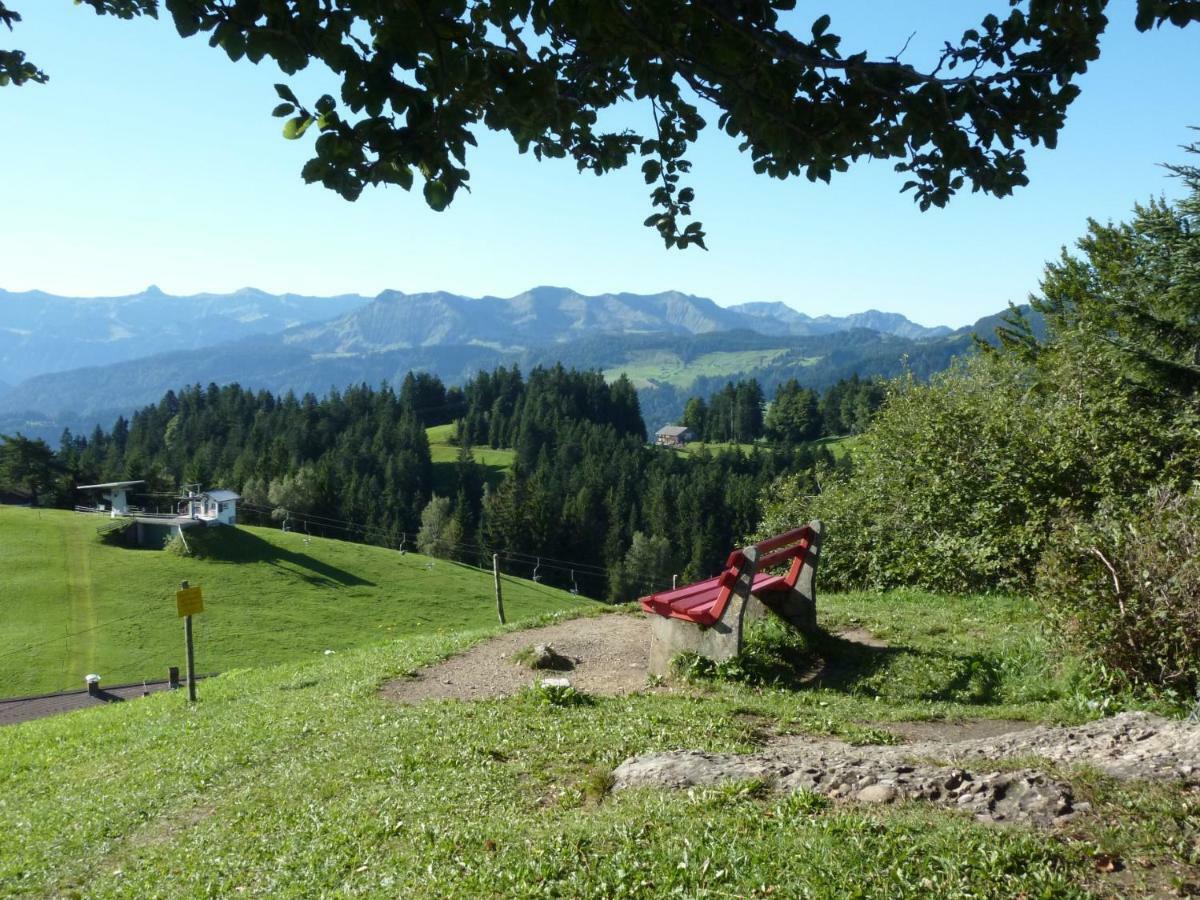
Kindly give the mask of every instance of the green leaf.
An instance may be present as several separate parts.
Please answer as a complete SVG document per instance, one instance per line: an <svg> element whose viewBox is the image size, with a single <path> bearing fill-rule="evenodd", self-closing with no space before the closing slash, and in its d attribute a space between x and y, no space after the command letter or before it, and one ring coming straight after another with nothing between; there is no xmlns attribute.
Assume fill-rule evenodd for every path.
<svg viewBox="0 0 1200 900"><path fill-rule="evenodd" d="M283 135L286 139L293 140L301 138L314 119L306 115L301 115L288 120L285 124L282 131Z"/></svg>
<svg viewBox="0 0 1200 900"><path fill-rule="evenodd" d="M430 208L436 211L443 211L448 205L450 201L450 194L444 182L435 179L426 182L424 188L424 194L426 201Z"/></svg>
<svg viewBox="0 0 1200 900"><path fill-rule="evenodd" d="M272 112L272 116L277 117L282 117L291 115L295 110L295 105L288 103L282 103L275 107Z"/></svg>
<svg viewBox="0 0 1200 900"><path fill-rule="evenodd" d="M819 38L828 28L831 22L831 15L825 14L820 17L813 23L812 32L814 38Z"/></svg>
<svg viewBox="0 0 1200 900"><path fill-rule="evenodd" d="M299 107L300 103L293 91L287 85L278 83L273 86L281 100L287 101Z"/></svg>

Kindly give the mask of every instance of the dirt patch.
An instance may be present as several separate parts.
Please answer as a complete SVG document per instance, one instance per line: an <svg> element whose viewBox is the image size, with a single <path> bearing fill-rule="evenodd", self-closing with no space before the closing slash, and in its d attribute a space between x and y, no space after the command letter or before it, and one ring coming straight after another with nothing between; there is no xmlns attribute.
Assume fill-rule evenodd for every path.
<svg viewBox="0 0 1200 900"><path fill-rule="evenodd" d="M848 642L861 644L868 647L877 648L886 648L889 646L887 642L877 637L865 628L856 627L836 631L836 636Z"/></svg>
<svg viewBox="0 0 1200 900"><path fill-rule="evenodd" d="M151 821L141 830L130 835L127 839L128 845L135 848L145 848L178 840L184 833L212 816L215 812L215 808L205 804L200 804Z"/></svg>
<svg viewBox="0 0 1200 900"><path fill-rule="evenodd" d="M441 699L476 700L511 696L547 676L566 676L577 690L594 695L623 695L647 688L650 630L646 617L615 613L592 617L582 617L544 627L505 634L480 643L465 652L417 672L414 676L391 680L380 689L383 696L406 704ZM548 645L574 664L567 672L538 672L512 658L522 650L538 644Z"/></svg>

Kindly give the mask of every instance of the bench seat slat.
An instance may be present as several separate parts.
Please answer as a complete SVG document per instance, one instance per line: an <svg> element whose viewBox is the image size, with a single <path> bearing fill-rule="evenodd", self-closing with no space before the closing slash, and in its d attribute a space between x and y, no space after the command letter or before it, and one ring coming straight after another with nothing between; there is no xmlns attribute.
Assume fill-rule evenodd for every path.
<svg viewBox="0 0 1200 900"><path fill-rule="evenodd" d="M789 584L786 576L776 576L764 575L756 577L752 589L752 593L773 593L788 590L793 586Z"/></svg>

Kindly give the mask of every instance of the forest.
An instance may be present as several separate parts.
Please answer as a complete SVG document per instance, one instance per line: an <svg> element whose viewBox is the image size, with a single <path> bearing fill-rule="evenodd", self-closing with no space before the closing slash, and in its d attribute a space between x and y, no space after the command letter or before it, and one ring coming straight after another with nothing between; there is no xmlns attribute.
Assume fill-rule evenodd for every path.
<svg viewBox="0 0 1200 900"><path fill-rule="evenodd" d="M763 491L784 474L816 491L818 468L833 471L839 465L827 450L810 442L834 429L857 430L882 398L882 384L851 378L818 395L792 381L780 386L770 406L756 380L728 384L710 399L694 398L688 409L704 418L696 433L744 445L679 452L648 446L636 390L624 376L608 383L599 371L578 372L558 365L521 373L515 366L479 373L462 387L448 387L429 373L409 373L398 389L362 385L322 397L249 391L235 385L190 386L86 436L64 432L58 450L17 435L0 441L0 488L38 502L69 507L76 501L73 484L144 478L143 508L170 510L183 486L228 487L241 492L241 520L425 552L479 566L499 553L507 570L601 598L627 600L682 579L706 577L758 523ZM426 428L451 423L458 457L452 462L433 463ZM500 478L474 460L472 446L511 449L512 467Z"/></svg>

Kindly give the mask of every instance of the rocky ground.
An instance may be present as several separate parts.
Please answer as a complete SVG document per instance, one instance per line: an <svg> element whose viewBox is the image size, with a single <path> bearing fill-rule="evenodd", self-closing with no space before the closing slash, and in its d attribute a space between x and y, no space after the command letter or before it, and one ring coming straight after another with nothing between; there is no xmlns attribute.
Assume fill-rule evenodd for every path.
<svg viewBox="0 0 1200 900"><path fill-rule="evenodd" d="M988 719L953 722L887 723L886 728L907 742L900 745L855 747L835 740L792 735L773 738L762 751L750 755L714 754L686 750L638 756L626 760L614 771L614 790L642 787L681 789L754 779L779 792L806 790L839 799L869 803L921 800L967 812L982 820L1047 825L1066 823L1089 807L1075 798L1069 783L1031 767L1030 757L1068 766L1088 765L1118 779L1171 779L1200 787L1200 724L1171 721L1144 713L1127 713L1080 726L1054 727ZM406 703L451 699L472 700L510 696L548 676L565 676L576 689L587 694L616 695L651 689L647 681L649 628L641 615L612 614L574 619L540 628L501 635L410 676L390 681L381 691L387 698ZM839 637L873 646L885 646L866 631L840 633ZM536 650L560 657L544 671L530 666Z"/></svg>
<svg viewBox="0 0 1200 900"><path fill-rule="evenodd" d="M1200 786L1200 725L1171 721L1144 713L1127 713L1081 726L1031 728L1003 735L954 741L922 740L900 746L853 747L836 741L787 738L751 755L713 754L684 751L638 756L625 761L614 772L614 790L651 786L677 789L755 779L780 792L806 790L833 797L869 803L921 800L965 811L982 820L1046 825L1062 823L1087 810L1087 804L1074 799L1070 784L1029 768L1017 768L1006 762L1034 757L1075 765L1089 765L1119 779L1172 779Z"/></svg>

